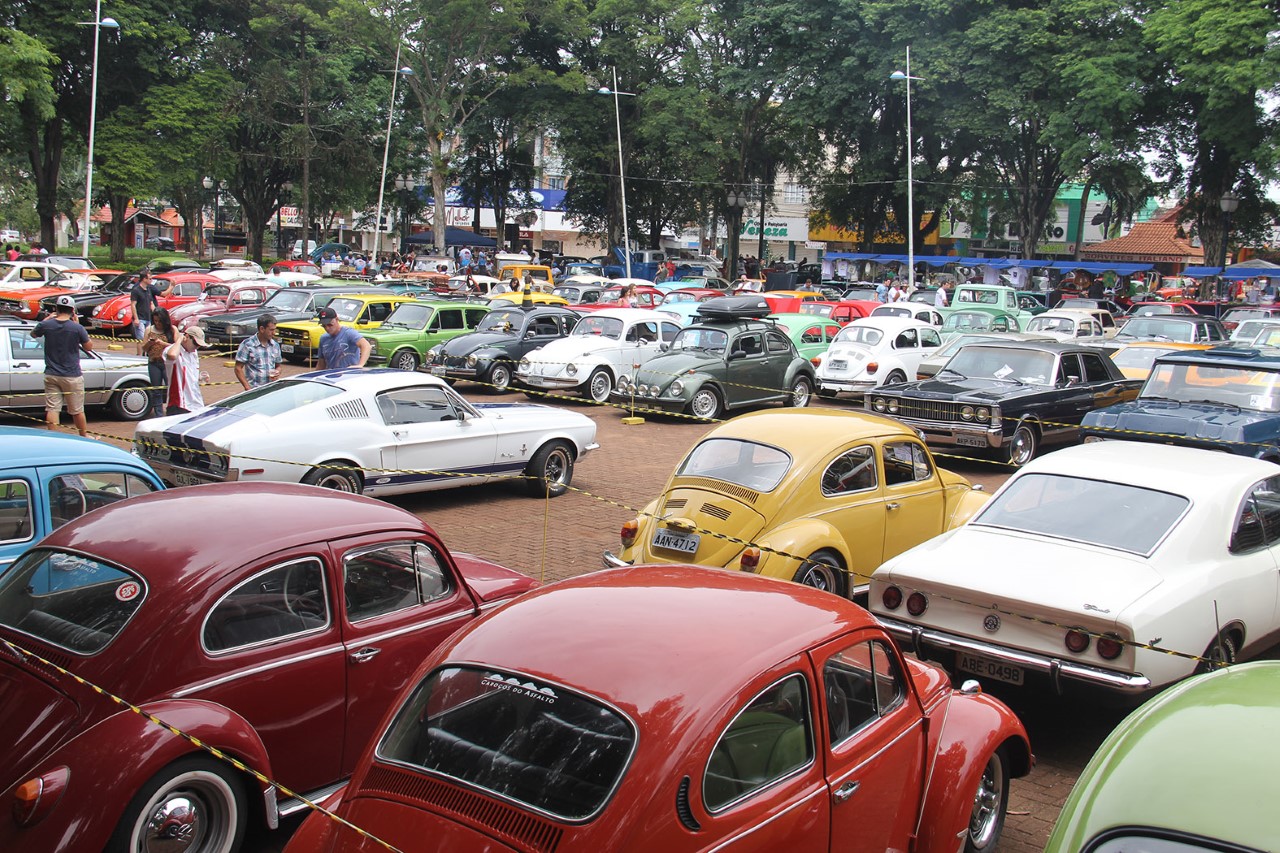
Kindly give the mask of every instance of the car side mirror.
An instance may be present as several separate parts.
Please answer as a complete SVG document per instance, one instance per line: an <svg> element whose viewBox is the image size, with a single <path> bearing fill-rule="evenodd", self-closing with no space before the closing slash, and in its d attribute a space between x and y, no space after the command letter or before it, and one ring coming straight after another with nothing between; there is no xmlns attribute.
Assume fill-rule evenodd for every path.
<svg viewBox="0 0 1280 853"><path fill-rule="evenodd" d="M667 352L670 348L670 343L664 342L659 345L659 352Z"/></svg>
<svg viewBox="0 0 1280 853"><path fill-rule="evenodd" d="M746 358L746 351L740 350L734 350L729 354L728 359L730 361Z"/></svg>
<svg viewBox="0 0 1280 853"><path fill-rule="evenodd" d="M1070 386L1081 384L1081 378L1077 376L1067 376L1067 385Z"/></svg>

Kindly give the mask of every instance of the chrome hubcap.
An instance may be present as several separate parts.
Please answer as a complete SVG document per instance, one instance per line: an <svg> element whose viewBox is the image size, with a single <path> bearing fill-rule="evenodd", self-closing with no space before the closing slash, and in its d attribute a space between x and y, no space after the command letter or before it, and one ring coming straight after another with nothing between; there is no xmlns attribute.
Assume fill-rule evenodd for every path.
<svg viewBox="0 0 1280 853"><path fill-rule="evenodd" d="M793 389L792 396L792 402L795 407L807 407L811 393L809 386L806 382L801 381L796 383Z"/></svg>
<svg viewBox="0 0 1280 853"><path fill-rule="evenodd" d="M1002 792L1003 779L998 756L993 755L988 762L976 791L969 832L971 841L975 847L982 848L990 842L994 834L998 821Z"/></svg>
<svg viewBox="0 0 1280 853"><path fill-rule="evenodd" d="M157 806L148 819L142 842L143 849L148 853L179 853L190 849L202 834L202 808L198 800L175 792Z"/></svg>
<svg viewBox="0 0 1280 853"><path fill-rule="evenodd" d="M568 468L568 461L563 451L557 451L549 455L544 471L544 480L550 485L564 485Z"/></svg>

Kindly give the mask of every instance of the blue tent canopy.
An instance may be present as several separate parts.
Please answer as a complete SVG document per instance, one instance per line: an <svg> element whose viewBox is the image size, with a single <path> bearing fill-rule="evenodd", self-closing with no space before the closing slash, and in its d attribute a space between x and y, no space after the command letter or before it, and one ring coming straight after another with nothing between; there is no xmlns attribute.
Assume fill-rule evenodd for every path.
<svg viewBox="0 0 1280 853"><path fill-rule="evenodd" d="M1259 277L1276 278L1280 278L1280 272L1264 268L1227 268L1222 274L1223 279L1231 281L1239 281Z"/></svg>
<svg viewBox="0 0 1280 853"><path fill-rule="evenodd" d="M1056 261L1049 265L1057 269L1072 270L1079 270L1095 274L1110 271L1122 276L1152 270L1154 266L1146 264L1099 262L1062 261Z"/></svg>
<svg viewBox="0 0 1280 853"><path fill-rule="evenodd" d="M1187 266L1179 275L1192 278L1204 278L1220 274L1223 268L1219 266Z"/></svg>

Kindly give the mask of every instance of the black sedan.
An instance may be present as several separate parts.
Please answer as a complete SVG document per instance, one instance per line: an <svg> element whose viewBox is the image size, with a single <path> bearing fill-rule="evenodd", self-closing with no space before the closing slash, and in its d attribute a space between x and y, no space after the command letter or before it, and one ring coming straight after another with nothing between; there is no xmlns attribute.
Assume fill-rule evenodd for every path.
<svg viewBox="0 0 1280 853"><path fill-rule="evenodd" d="M531 307L515 306L499 301L492 304L498 306L483 319L475 331L458 336L429 350L426 361L420 369L451 381L462 379L487 384L494 391L505 391L513 382L520 359L531 351L569 334L582 315L565 307L538 304Z"/></svg>
<svg viewBox="0 0 1280 853"><path fill-rule="evenodd" d="M938 374L931 379L887 387L866 395L866 409L896 418L919 432L930 446L995 451L1014 466L1021 466L1033 459L1042 444L1077 442L1082 419L1091 411L1135 399L1142 381L1126 379L1103 350L1085 345L1038 341L976 343L961 348Z"/></svg>

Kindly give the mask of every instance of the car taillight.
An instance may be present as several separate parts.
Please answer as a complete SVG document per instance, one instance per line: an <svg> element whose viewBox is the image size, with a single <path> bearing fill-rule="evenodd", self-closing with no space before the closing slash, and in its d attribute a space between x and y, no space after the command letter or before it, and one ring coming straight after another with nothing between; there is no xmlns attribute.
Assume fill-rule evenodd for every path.
<svg viewBox="0 0 1280 853"><path fill-rule="evenodd" d="M870 362L866 366L865 371L869 376L876 373L879 367L877 362Z"/></svg>
<svg viewBox="0 0 1280 853"><path fill-rule="evenodd" d="M903 596L901 590L894 586L887 586L882 593L882 603L885 608L889 610L895 610L902 604Z"/></svg>
<svg viewBox="0 0 1280 853"><path fill-rule="evenodd" d="M1111 636L1105 636L1098 639L1096 647L1097 652L1103 659L1110 660L1114 660L1119 657L1123 649L1123 643L1119 638Z"/></svg>
<svg viewBox="0 0 1280 853"><path fill-rule="evenodd" d="M39 776L26 780L16 788L13 809L14 820L20 826L29 826L38 822L49 814L58 802L67 785L69 777L69 767L61 766Z"/></svg>
<svg viewBox="0 0 1280 853"><path fill-rule="evenodd" d="M1064 641L1067 649L1073 653L1077 654L1082 653L1088 649L1090 642L1090 635L1083 630L1075 629L1067 631Z"/></svg>
<svg viewBox="0 0 1280 853"><path fill-rule="evenodd" d="M620 533L621 540L624 547L630 547L635 541L638 534L639 523L639 519L632 519L623 523Z"/></svg>
<svg viewBox="0 0 1280 853"><path fill-rule="evenodd" d="M907 599L907 610L913 616L917 617L923 614L928 608L928 602L927 598L923 593L917 592L913 592Z"/></svg>
<svg viewBox="0 0 1280 853"><path fill-rule="evenodd" d="M740 559L740 564L743 571L754 572L758 571L761 555L761 550L757 547L752 546L744 549Z"/></svg>

